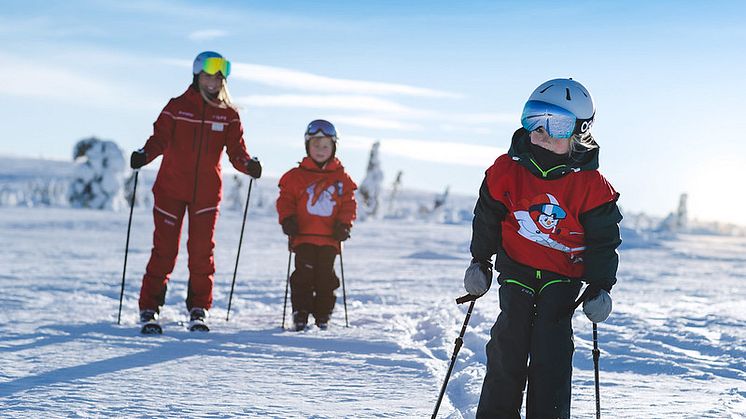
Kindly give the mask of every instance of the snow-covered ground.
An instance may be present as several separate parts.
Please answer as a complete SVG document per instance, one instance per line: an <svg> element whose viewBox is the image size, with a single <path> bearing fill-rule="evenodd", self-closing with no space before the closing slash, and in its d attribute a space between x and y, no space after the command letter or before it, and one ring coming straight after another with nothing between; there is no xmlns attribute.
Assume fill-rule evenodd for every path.
<svg viewBox="0 0 746 419"><path fill-rule="evenodd" d="M468 263L469 223L449 224L407 220L370 220L356 225L343 253L350 328L346 328L341 290L330 329L297 333L281 330L288 252L285 238L270 211L249 212L229 321L225 320L243 213L223 210L217 228L215 304L210 320L213 330L206 334L187 332L184 327L187 270L184 240L162 315L165 335L141 337L137 323L137 295L151 246L152 218L148 208L136 208L134 213L121 325L116 325L128 213L52 207L0 207L0 304L4 319L0 324L0 417L248 417L303 418L430 417L467 307L455 305L454 298L463 294L462 275ZM746 418L746 238L702 235L643 238L626 229L618 284L613 293L615 309L610 319L599 326L602 415L611 418ZM485 367L484 346L499 309L495 287L476 306L438 417L473 418ZM595 411L591 326L579 310L575 317L576 346L572 417L593 417Z"/></svg>

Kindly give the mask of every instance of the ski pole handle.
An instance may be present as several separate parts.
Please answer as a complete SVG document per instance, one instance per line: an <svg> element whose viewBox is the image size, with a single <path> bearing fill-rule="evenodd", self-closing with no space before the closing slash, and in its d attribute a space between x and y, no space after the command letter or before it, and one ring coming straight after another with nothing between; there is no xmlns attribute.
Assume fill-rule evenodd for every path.
<svg viewBox="0 0 746 419"><path fill-rule="evenodd" d="M462 304L467 302L474 301L482 296L476 296L471 294L467 294L465 295L460 297L456 299L456 303L458 304Z"/></svg>

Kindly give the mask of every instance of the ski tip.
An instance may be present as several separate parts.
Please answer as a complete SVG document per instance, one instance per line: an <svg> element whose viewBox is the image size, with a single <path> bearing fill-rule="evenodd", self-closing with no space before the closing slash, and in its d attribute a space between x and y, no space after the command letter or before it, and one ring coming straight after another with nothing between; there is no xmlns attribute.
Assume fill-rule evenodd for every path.
<svg viewBox="0 0 746 419"><path fill-rule="evenodd" d="M162 327L159 324L155 323L147 323L141 327L140 333L144 335L158 335L163 333Z"/></svg>
<svg viewBox="0 0 746 419"><path fill-rule="evenodd" d="M187 329L191 332L209 332L210 330L208 326L205 323L201 322L191 322L191 323Z"/></svg>

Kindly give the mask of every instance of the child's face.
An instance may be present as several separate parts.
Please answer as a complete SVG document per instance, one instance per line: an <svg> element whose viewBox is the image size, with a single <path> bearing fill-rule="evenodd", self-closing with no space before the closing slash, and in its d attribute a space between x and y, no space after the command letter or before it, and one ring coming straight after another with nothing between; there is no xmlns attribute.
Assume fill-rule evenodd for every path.
<svg viewBox="0 0 746 419"><path fill-rule="evenodd" d="M551 137L544 129L540 128L530 133L530 139L533 144L557 154L562 155L568 154L570 149L569 142L569 138L565 139L562 139Z"/></svg>
<svg viewBox="0 0 746 419"><path fill-rule="evenodd" d="M317 162L320 163L326 162L332 156L333 150L333 142L331 138L325 136L323 137L314 137L309 140L309 154L312 159Z"/></svg>

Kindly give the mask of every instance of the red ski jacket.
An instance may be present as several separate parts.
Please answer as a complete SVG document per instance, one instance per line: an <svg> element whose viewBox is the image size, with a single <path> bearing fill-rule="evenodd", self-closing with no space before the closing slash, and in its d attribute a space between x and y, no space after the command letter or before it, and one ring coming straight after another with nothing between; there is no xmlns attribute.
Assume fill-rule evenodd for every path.
<svg viewBox="0 0 746 419"><path fill-rule="evenodd" d="M285 173L279 181L280 194L276 203L280 223L288 217L296 216L299 228L299 234L292 238L291 248L303 243L333 246L339 250L339 243L332 236L334 225L336 221L350 226L356 217L356 202L353 194L357 186L346 172L338 159L334 158L321 168L309 157L305 157L298 166Z"/></svg>
<svg viewBox="0 0 746 419"><path fill-rule="evenodd" d="M222 196L221 160L223 148L225 148L232 164L239 171L247 174L246 163L250 158L243 139L243 129L238 113L232 108L221 108L208 104L194 87L189 87L185 93L178 97L170 100L155 122L153 135L149 138L144 147L148 162L163 154L163 159L153 189L154 194L163 194L171 198L196 204L201 207L217 206Z"/></svg>
<svg viewBox="0 0 746 419"><path fill-rule="evenodd" d="M492 198L501 202L507 208L507 215L502 221L502 247L511 259L521 264L575 278L584 277L584 255L586 248L585 231L581 215L610 202L615 202L619 196L609 182L596 170L569 171L561 177L549 180L538 177L509 155L502 155L486 173L486 183Z"/></svg>

